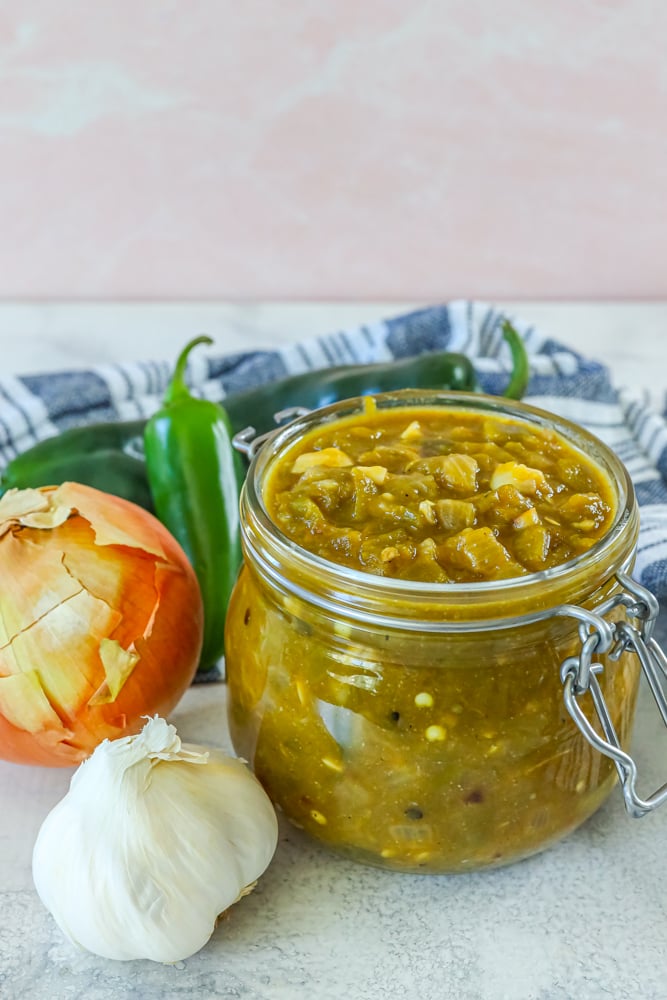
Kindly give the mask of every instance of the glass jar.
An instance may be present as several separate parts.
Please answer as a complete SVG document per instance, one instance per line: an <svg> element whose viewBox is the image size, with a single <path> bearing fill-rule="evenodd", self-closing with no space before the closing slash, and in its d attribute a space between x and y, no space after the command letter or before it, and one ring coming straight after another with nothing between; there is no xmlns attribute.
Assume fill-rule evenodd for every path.
<svg viewBox="0 0 667 1000"><path fill-rule="evenodd" d="M601 805L613 786L630 738L640 671L637 645L650 638L644 624L656 615L650 597L628 580L638 534L638 509L629 476L617 457L601 442L574 424L532 407L489 396L407 391L375 397L378 408L440 406L514 417L557 432L599 466L613 486L617 508L610 529L589 551L565 564L528 576L474 584L430 584L376 576L340 566L309 553L284 535L268 515L262 492L274 461L314 428L361 411L364 400L350 400L307 414L275 432L253 459L241 500L244 565L228 609L226 639L229 722L234 748L249 762L275 804L294 823L325 844L359 861L401 871L451 873L510 863L542 849L575 829ZM595 722L598 701L608 716Z"/></svg>

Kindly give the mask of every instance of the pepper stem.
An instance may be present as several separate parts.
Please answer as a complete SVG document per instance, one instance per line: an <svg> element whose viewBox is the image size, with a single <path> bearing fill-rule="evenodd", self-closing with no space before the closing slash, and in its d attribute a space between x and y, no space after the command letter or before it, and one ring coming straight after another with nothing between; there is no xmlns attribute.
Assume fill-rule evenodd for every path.
<svg viewBox="0 0 667 1000"><path fill-rule="evenodd" d="M202 335L190 341L184 348L177 359L173 375L166 390L164 398L164 403L169 404L173 403L177 400L190 395L190 391L185 379L185 374L189 355L193 348L198 345L204 343L209 345L213 344L212 338L206 335Z"/></svg>
<svg viewBox="0 0 667 1000"><path fill-rule="evenodd" d="M504 319L501 324L503 336L510 349L512 358L512 371L509 383L502 396L511 399L518 400L522 399L527 387L530 375L530 371L527 353L523 339L508 320Z"/></svg>

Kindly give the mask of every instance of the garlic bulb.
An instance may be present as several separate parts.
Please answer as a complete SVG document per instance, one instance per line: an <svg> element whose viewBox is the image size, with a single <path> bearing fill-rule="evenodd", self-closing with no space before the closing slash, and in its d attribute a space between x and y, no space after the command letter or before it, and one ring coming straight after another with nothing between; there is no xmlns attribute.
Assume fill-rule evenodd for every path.
<svg viewBox="0 0 667 1000"><path fill-rule="evenodd" d="M275 812L262 787L243 762L216 749L182 744L173 726L157 716L149 720L139 735L102 742L74 774L68 793L47 816L39 832L33 852L33 876L37 892L63 932L75 943L100 956L121 960L145 958L164 963L173 963L196 953L210 938L220 913L250 891L271 860L276 847L278 830Z"/></svg>

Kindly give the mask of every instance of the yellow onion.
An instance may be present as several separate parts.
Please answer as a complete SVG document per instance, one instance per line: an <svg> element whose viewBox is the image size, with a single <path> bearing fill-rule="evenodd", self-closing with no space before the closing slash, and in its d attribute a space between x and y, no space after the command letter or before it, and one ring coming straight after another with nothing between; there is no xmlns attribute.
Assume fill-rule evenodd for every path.
<svg viewBox="0 0 667 1000"><path fill-rule="evenodd" d="M204 615L197 580L181 547L155 517L132 503L74 482L62 486L9 491L0 498L0 758L22 763L58 766L78 765L105 737L112 740L140 731L144 715L168 715L191 682L198 663Z"/></svg>

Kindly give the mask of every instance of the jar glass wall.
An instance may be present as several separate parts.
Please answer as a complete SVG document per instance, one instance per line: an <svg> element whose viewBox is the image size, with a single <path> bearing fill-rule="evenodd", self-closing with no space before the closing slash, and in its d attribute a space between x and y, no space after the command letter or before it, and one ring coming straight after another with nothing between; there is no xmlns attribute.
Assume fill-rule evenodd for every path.
<svg viewBox="0 0 667 1000"><path fill-rule="evenodd" d="M614 574L631 565L638 529L637 508L627 474L612 452L575 426L525 406L480 396L402 393L377 399L381 407L436 405L484 409L553 427L600 466L613 485L617 503L613 524L603 539L571 563L540 573L490 584L432 585L375 577L335 565L304 551L282 535L268 516L261 492L273 462L315 424L335 420L360 408L359 399L318 411L280 431L254 462L242 500L245 563L228 612L226 651L230 729L236 751L249 761L272 798L290 820L326 844L358 860L403 871L456 872L517 861L567 834L600 807L615 781L613 765L590 748L564 709L559 665L580 648L577 622L550 614L558 606L575 603L593 610L620 589ZM617 661L605 660L600 682L623 746L629 742L639 673L634 658L624 654Z"/></svg>

